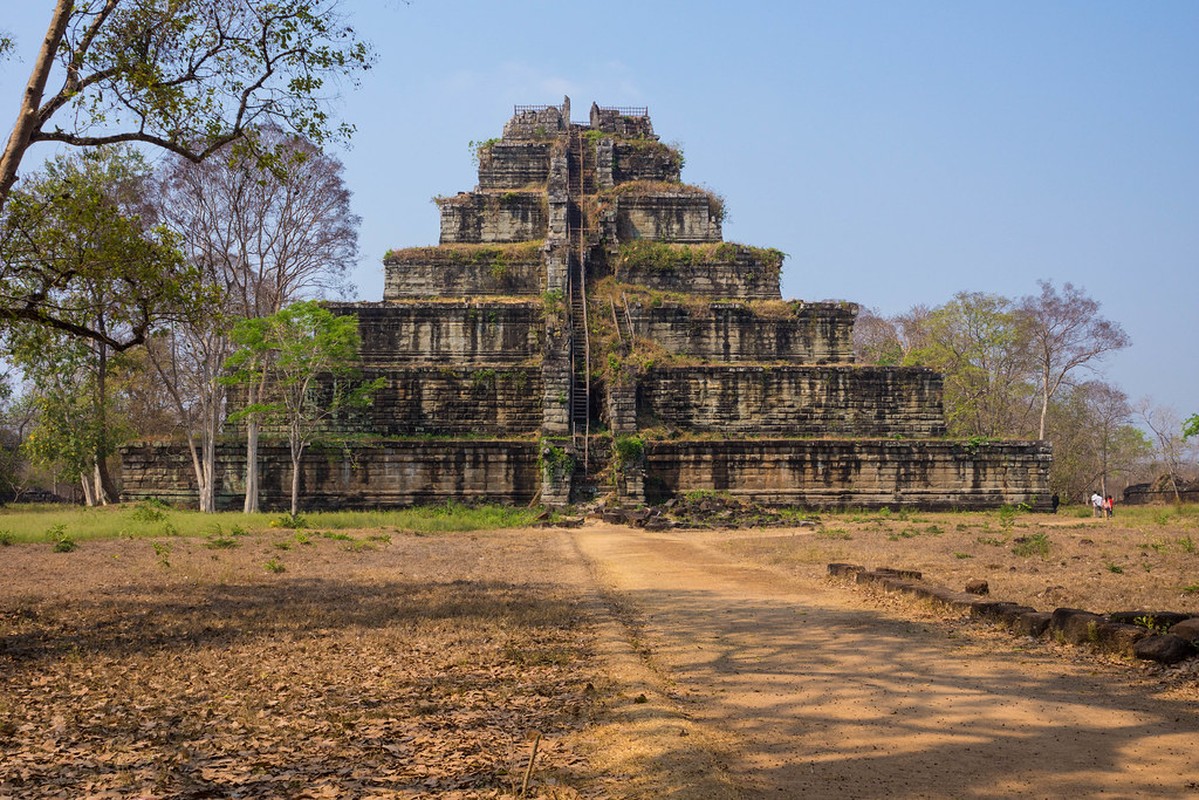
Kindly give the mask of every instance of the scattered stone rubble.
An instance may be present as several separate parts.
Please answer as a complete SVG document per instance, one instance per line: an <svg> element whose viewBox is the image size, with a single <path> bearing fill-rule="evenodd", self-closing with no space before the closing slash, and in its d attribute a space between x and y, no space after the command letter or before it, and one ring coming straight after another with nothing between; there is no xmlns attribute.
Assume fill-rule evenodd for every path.
<svg viewBox="0 0 1199 800"><path fill-rule="evenodd" d="M685 529L720 529L798 527L811 527L817 524L816 518L796 519L794 513L788 514L779 509L767 507L745 499L722 495L699 494L675 497L659 505L630 508L613 503L599 505L593 513L606 522L650 530Z"/></svg>
<svg viewBox="0 0 1199 800"><path fill-rule="evenodd" d="M930 600L1004 627L1016 634L1037 638L1048 637L1064 643L1091 646L1109 653L1167 664L1174 664L1199 655L1199 617L1179 612L1153 611L1125 611L1100 614L1081 609L1058 608L1050 612L1015 603L991 599L983 581L971 582L972 591L959 591L925 582L920 571L885 568L870 570L862 566L844 563L828 564L829 575L919 599Z"/></svg>

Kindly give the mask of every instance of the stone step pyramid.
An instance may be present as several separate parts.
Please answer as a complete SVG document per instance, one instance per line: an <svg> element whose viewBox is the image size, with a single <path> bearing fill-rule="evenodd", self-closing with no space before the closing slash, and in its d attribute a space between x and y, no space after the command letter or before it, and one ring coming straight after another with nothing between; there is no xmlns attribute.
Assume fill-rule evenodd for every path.
<svg viewBox="0 0 1199 800"><path fill-rule="evenodd" d="M818 507L986 508L1010 503L1048 509L1050 450L1046 443L962 441L945 438L941 377L926 369L854 365L852 343L856 304L782 300L780 251L723 241L721 197L681 180L682 155L656 137L647 109L591 106L588 123L572 123L569 98L561 105L518 106L499 138L479 144L476 189L436 198L441 224L439 245L389 251L382 302L329 304L359 321L366 372L387 382L370 409L337 421L304 466L305 507L384 506L451 500L566 505L611 492L627 503L654 502L694 491L722 492L767 504ZM135 445L123 451L129 496L188 497L187 463L165 445ZM263 452L264 503L276 503L287 494L287 453L269 448ZM222 464L227 498L235 498L239 481L237 445L230 443Z"/></svg>

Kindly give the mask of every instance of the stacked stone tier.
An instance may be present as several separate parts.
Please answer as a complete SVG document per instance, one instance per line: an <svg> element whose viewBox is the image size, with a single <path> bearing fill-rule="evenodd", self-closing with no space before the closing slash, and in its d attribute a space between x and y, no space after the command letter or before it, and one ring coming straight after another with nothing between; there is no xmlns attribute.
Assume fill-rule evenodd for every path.
<svg viewBox="0 0 1199 800"><path fill-rule="evenodd" d="M1049 510L1048 473L1052 458L1051 448L1043 442L992 443L976 445L947 441L811 440L741 440L654 441L647 444L645 492L650 502L697 490L722 492L767 504L836 508L855 507L914 507L945 510L987 508L1024 503L1037 510Z"/></svg>
<svg viewBox="0 0 1199 800"><path fill-rule="evenodd" d="M781 298L779 280L783 257L780 251L725 242L694 245L636 240L621 245L615 255L612 272L619 283L642 287L653 291L682 292L701 297L776 300Z"/></svg>
<svg viewBox="0 0 1199 800"><path fill-rule="evenodd" d="M945 435L942 407L942 382L940 376L928 369L839 366L748 365L654 366L638 381L636 418L638 427L690 433L716 433L727 436L780 437L931 438Z"/></svg>
<svg viewBox="0 0 1199 800"><path fill-rule="evenodd" d="M635 336L653 343L670 353L721 362L783 362L797 364L851 363L853 359L852 328L857 311L857 305L836 303L776 303L767 308L754 308L743 302L702 302L694 304L668 301L647 305L632 301L628 310Z"/></svg>
<svg viewBox="0 0 1199 800"><path fill-rule="evenodd" d="M465 243L512 243L545 239L547 235L548 217L547 197L543 188L523 191L485 192L463 192L453 196L436 198L441 217L441 231L440 242L444 244Z"/></svg>
<svg viewBox="0 0 1199 800"><path fill-rule="evenodd" d="M337 313L357 315L362 342L361 357L367 369L402 366L461 366L472 365L499 368L527 365L540 359L545 328L543 305L540 300L492 300L464 300L329 304L330 309Z"/></svg>
<svg viewBox="0 0 1199 800"><path fill-rule="evenodd" d="M466 244L411 248L390 251L384 259L385 271L384 300L459 297L539 295L544 291L543 240L510 244Z"/></svg>
<svg viewBox="0 0 1199 800"><path fill-rule="evenodd" d="M320 444L310 447L302 460L300 487L306 509L374 508L440 503L449 500L526 505L537 495L541 479L537 442L474 438L442 441L431 439ZM178 505L196 505L196 491L190 456L184 444L143 442L122 448L123 497L132 500L154 497ZM290 457L286 444L266 442L260 446L261 501L264 508L286 508L290 497ZM240 507L244 496L245 444L229 443L218 446L216 463L217 507L223 511Z"/></svg>

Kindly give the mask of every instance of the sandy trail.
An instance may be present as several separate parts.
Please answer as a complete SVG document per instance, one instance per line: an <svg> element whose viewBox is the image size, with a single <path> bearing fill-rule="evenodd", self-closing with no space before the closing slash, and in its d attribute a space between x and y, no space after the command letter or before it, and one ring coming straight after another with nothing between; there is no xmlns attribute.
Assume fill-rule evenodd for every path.
<svg viewBox="0 0 1199 800"><path fill-rule="evenodd" d="M724 742L719 760L730 797L889 797L956 798L1014 797L1199 797L1199 710L1179 700L1153 697L1137 671L1072 661L1038 649L1022 650L1018 638L984 641L864 605L847 590L740 561L720 550L714 534L649 533L616 526L592 524L569 534L661 690L700 734L691 740L696 759L713 759L703 743ZM679 730L658 726L663 745L677 752L657 764L678 764ZM705 796L686 788L689 779L681 777L653 797Z"/></svg>

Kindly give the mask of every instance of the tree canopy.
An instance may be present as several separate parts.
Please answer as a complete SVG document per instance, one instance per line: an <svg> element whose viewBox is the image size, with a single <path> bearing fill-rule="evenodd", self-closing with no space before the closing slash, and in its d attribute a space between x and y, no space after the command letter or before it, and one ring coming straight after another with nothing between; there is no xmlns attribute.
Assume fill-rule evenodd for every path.
<svg viewBox="0 0 1199 800"><path fill-rule="evenodd" d="M195 272L182 263L175 235L164 227L149 225L139 210L147 171L144 160L129 148L107 147L55 158L13 195L0 217L0 320L34 323L102 343L119 352L144 341L150 329L193 295Z"/></svg>
<svg viewBox="0 0 1199 800"><path fill-rule="evenodd" d="M5 205L28 147L41 141L81 146L134 142L155 146L197 162L271 122L317 143L349 133L349 127L331 123L327 99L335 94L329 83L370 66L371 50L340 17L336 0L57 0L51 13L48 30L33 64L18 115L0 161L0 209Z"/></svg>

